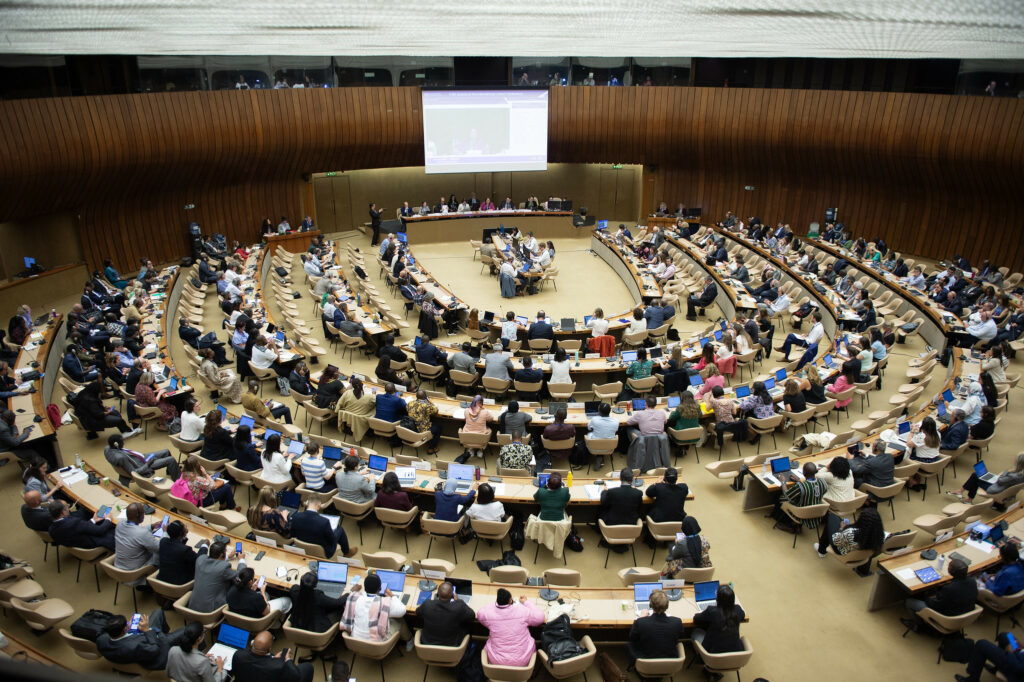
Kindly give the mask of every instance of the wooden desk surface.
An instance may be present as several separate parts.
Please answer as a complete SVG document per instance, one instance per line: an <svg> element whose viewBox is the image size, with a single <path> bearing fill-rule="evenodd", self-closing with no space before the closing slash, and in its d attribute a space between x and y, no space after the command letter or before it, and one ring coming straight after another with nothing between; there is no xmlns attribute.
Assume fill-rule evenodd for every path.
<svg viewBox="0 0 1024 682"><path fill-rule="evenodd" d="M998 547L984 541L979 542L969 541L969 532L963 532L953 536L947 540L915 548L901 555L879 560L876 565L901 584L906 591L913 594L931 590L952 580L948 572L949 555L955 551L970 560L968 570L970 574L975 574L1000 563ZM986 524L991 525L1005 519L1010 526L1004 534L1024 540L1024 511L1019 502L1006 512L986 521ZM932 566L941 576L940 580L924 584L912 571ZM929 548L934 549L938 555L933 561L921 558L921 552ZM940 570L938 566L939 557L946 556L946 565Z"/></svg>
<svg viewBox="0 0 1024 682"><path fill-rule="evenodd" d="M281 234L267 235L264 239L266 249L272 255L276 252L278 248L283 248L290 253L302 253L306 251L312 239L322 233L318 230L304 231L294 231L280 235Z"/></svg>
<svg viewBox="0 0 1024 682"><path fill-rule="evenodd" d="M582 588L560 588L567 602L578 597L573 624L584 627L630 628L635 618L632 588ZM220 533L229 538L231 544L241 542L246 563L259 576L265 576L268 584L284 591L299 583L300 576L310 570L309 559L295 551L261 544L230 533ZM111 521L117 524L118 506L123 509L132 502L149 503L111 480L103 479L99 485L91 486L84 480L65 487L65 492L82 507L94 512L105 504L112 508ZM188 532L188 543L194 547L201 539L211 542L218 532L191 517L156 508L156 512L144 518L144 524L160 522L165 515L184 524ZM679 617L688 625L692 625L693 617L697 611L691 584L683 588L683 598L670 603L668 613ZM470 606L476 610L491 602L502 585L474 581ZM408 574L404 594L409 594L408 609L413 614L419 591L417 583L421 576ZM510 588L515 596L525 595L544 610L546 603L537 596L541 588L525 586ZM367 573L359 560L345 560L349 565L349 587L355 583L354 578L358 576L360 583ZM259 551L265 551L265 556L258 562L253 559ZM59 474L50 473L50 480L55 483ZM112 490L117 490L121 495L115 496ZM284 578L278 575L283 568Z"/></svg>
<svg viewBox="0 0 1024 682"><path fill-rule="evenodd" d="M43 325L34 326L25 344L20 350L16 361L11 369L12 377L20 384L20 377L23 373L35 370L42 374L46 372L46 363L52 344L62 342L64 336L58 341L62 328L63 316L59 313L56 318ZM20 431L32 426L32 432L25 442L29 442L41 438L53 436L55 432L46 414L46 406L49 401L49 396L44 396L42 376L32 382L35 393L13 396L8 401L8 407L16 414L15 423ZM36 423L33 418L37 415L43 416L42 421ZM38 362L39 366L35 368L31 366L33 362Z"/></svg>

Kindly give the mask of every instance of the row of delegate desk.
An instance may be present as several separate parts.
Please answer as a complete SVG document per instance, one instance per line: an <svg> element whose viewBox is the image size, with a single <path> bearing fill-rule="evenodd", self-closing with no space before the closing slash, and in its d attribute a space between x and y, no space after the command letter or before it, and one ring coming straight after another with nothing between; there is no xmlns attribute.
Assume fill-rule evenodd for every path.
<svg viewBox="0 0 1024 682"><path fill-rule="evenodd" d="M516 226L524 233L531 231L551 239L578 237L586 228L573 225L573 211L542 211L512 210L508 211L482 211L462 213L434 214L401 218L410 244L420 244L481 240L487 231Z"/></svg>
<svg viewBox="0 0 1024 682"><path fill-rule="evenodd" d="M195 545L202 541L212 542L216 534L226 535L234 543L241 543L248 566L275 588L286 591L298 583L302 575L310 570L310 561L297 547L275 547L216 530L199 517L186 516L156 507L155 513L146 517L142 525L161 521L165 514L187 526L189 544ZM621 639L621 631L629 628L635 618L632 589L583 588L563 588L563 598L575 605L572 616L574 628L585 631L612 631L605 639ZM64 490L79 507L94 512L104 505L112 508L111 520L115 523L124 522L123 510L131 503L152 503L104 477L98 485L89 485L84 474L94 470L87 466L85 472L73 469L63 474L55 472L48 475L53 483L63 476L73 482L65 484ZM688 625L692 625L694 615L697 611L692 586L687 585L680 600L671 602L668 613L679 617ZM478 609L492 601L501 585L474 581L471 607ZM415 619L415 607L419 591L418 582L423 576L407 577L404 595L408 595L408 608ZM359 560L338 558L338 562L349 564L349 587L366 576L367 571ZM545 603L538 594L541 587L524 586L514 588L516 593L525 595L544 609ZM254 556L261 551L266 552L262 559L255 561ZM425 578L437 585L439 578Z"/></svg>

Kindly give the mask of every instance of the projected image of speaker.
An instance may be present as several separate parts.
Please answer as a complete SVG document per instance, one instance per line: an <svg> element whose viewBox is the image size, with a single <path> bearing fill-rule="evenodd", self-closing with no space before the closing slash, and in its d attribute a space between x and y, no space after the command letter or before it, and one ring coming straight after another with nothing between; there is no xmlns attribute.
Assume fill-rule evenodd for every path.
<svg viewBox="0 0 1024 682"><path fill-rule="evenodd" d="M424 89L422 93L425 164L426 173L490 172L547 170L548 89L516 88L504 90L436 90Z"/></svg>

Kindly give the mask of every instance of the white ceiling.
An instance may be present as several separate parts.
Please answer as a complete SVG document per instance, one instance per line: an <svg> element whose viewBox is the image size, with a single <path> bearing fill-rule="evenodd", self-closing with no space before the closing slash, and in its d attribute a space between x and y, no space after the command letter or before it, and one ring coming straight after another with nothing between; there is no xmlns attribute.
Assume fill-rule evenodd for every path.
<svg viewBox="0 0 1024 682"><path fill-rule="evenodd" d="M945 58L1024 59L1024 2L1020 0L719 0L519 0L492 2L455 0L14 0L0 3L0 53L93 54L374 55L471 56L623 56L646 57L701 56Z"/></svg>

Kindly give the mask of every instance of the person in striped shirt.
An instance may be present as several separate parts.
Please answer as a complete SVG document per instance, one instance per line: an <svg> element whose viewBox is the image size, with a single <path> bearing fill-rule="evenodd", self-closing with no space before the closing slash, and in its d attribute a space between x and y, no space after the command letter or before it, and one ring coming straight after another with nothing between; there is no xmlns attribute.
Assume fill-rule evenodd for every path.
<svg viewBox="0 0 1024 682"><path fill-rule="evenodd" d="M823 480L816 478L817 468L813 462L805 462L802 471L805 480L796 482L783 492L779 499L778 507L781 520L776 524L776 528L795 531L788 516L781 512L781 504L785 501L796 507L812 506L821 503L824 495L828 489L828 484ZM819 518L803 519L803 525L808 528L814 529L819 527L823 519Z"/></svg>
<svg viewBox="0 0 1024 682"><path fill-rule="evenodd" d="M334 476L341 462L336 463L331 467L326 466L321 454L319 445L315 443L308 443L305 449L305 453L301 462L301 468L305 481L306 488L322 492L331 490L336 488L336 482Z"/></svg>

